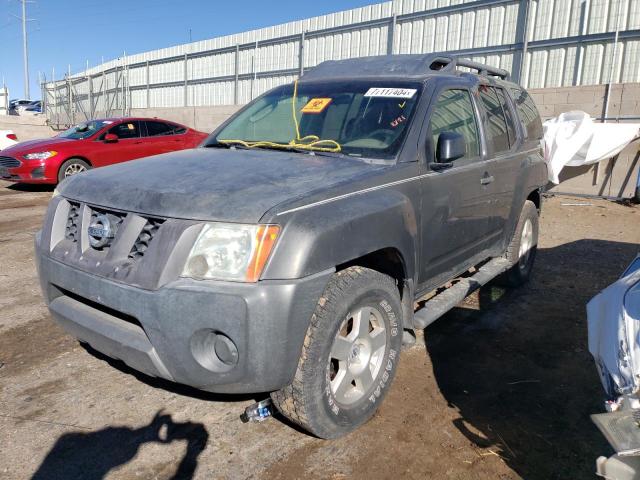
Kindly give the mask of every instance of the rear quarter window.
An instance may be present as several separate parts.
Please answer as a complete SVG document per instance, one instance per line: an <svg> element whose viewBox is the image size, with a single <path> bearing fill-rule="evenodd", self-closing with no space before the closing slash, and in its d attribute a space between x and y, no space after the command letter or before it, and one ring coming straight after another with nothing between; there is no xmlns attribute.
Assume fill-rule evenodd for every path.
<svg viewBox="0 0 640 480"><path fill-rule="evenodd" d="M539 113L535 104L526 91L514 87L511 92L515 102L518 115L523 126L528 140L536 140L543 137L543 129L541 119Z"/></svg>

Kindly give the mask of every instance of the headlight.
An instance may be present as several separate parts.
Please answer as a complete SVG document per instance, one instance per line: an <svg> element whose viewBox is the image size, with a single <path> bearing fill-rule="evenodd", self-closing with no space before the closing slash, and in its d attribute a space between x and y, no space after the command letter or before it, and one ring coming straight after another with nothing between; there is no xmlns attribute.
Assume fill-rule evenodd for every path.
<svg viewBox="0 0 640 480"><path fill-rule="evenodd" d="M59 192L57 188L58 187L54 188L52 195L52 199L55 198L61 194Z"/></svg>
<svg viewBox="0 0 640 480"><path fill-rule="evenodd" d="M197 279L214 279L235 281L256 282L259 278L279 234L279 226L273 225L250 225L219 223L207 223L203 227L189 255L181 276Z"/></svg>
<svg viewBox="0 0 640 480"><path fill-rule="evenodd" d="M24 158L28 160L45 160L54 156L59 152L53 151L42 151L44 152L39 152L31 153L24 155Z"/></svg>

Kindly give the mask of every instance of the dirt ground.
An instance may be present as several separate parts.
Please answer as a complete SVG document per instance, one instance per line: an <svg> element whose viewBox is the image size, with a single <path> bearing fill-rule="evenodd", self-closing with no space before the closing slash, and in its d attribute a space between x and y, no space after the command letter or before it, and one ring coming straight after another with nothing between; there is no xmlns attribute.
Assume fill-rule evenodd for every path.
<svg viewBox="0 0 640 480"><path fill-rule="evenodd" d="M231 478L329 478L576 479L593 478L595 457L612 453L588 417L602 409L603 394L587 345L585 302L619 275L640 248L640 207L601 201L556 197L547 199L543 209L540 246L533 281L526 287L510 291L488 286L424 331L424 340L403 353L394 386L376 417L356 432L335 442L315 439L277 418L258 424L241 424L239 414L257 398L207 394L149 378L83 348L53 323L41 299L33 259L32 243L52 190L45 188L19 188L0 181L0 363L0 468L0 479L36 479Z"/></svg>

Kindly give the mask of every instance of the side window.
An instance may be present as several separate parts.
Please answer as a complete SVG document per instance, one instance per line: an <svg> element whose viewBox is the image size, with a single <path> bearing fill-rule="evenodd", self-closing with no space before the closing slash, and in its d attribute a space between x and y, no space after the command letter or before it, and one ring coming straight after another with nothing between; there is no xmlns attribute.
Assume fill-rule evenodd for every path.
<svg viewBox="0 0 640 480"><path fill-rule="evenodd" d="M465 138L466 146L466 154L463 158L472 158L479 155L479 140L476 117L468 90L453 89L441 92L431 117L431 131L433 138L434 150L437 144L438 137L442 132L451 131L459 133Z"/></svg>
<svg viewBox="0 0 640 480"><path fill-rule="evenodd" d="M161 122L155 121L146 121L147 133L147 137L155 137L162 136L173 135L175 127L172 125Z"/></svg>
<svg viewBox="0 0 640 480"><path fill-rule="evenodd" d="M507 124L502 106L495 88L484 85L480 85L479 90L479 95L487 114L487 123L485 126L487 140L494 145L494 153L498 153L510 150L509 136Z"/></svg>
<svg viewBox="0 0 640 480"><path fill-rule="evenodd" d="M140 126L138 121L131 121L122 123L111 128L108 132L110 134L114 134L120 139L127 139L136 138L140 137Z"/></svg>
<svg viewBox="0 0 640 480"><path fill-rule="evenodd" d="M497 93L505 115L510 146L512 146L516 143L517 139L516 129L515 122L512 111L507 100L504 89L500 88L496 88Z"/></svg>
<svg viewBox="0 0 640 480"><path fill-rule="evenodd" d="M542 138L543 134L542 124L539 113L533 101L526 91L514 88L511 92L515 101L517 111L526 133L529 140L536 140Z"/></svg>

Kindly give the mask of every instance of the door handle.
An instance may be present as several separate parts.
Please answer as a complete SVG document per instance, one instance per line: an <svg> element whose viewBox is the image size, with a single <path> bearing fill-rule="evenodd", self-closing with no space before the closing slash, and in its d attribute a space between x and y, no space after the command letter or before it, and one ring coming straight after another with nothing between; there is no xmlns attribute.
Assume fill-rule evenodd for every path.
<svg viewBox="0 0 640 480"><path fill-rule="evenodd" d="M494 181L494 177L489 175L484 175L480 180L480 184L483 185L487 185L493 182Z"/></svg>

